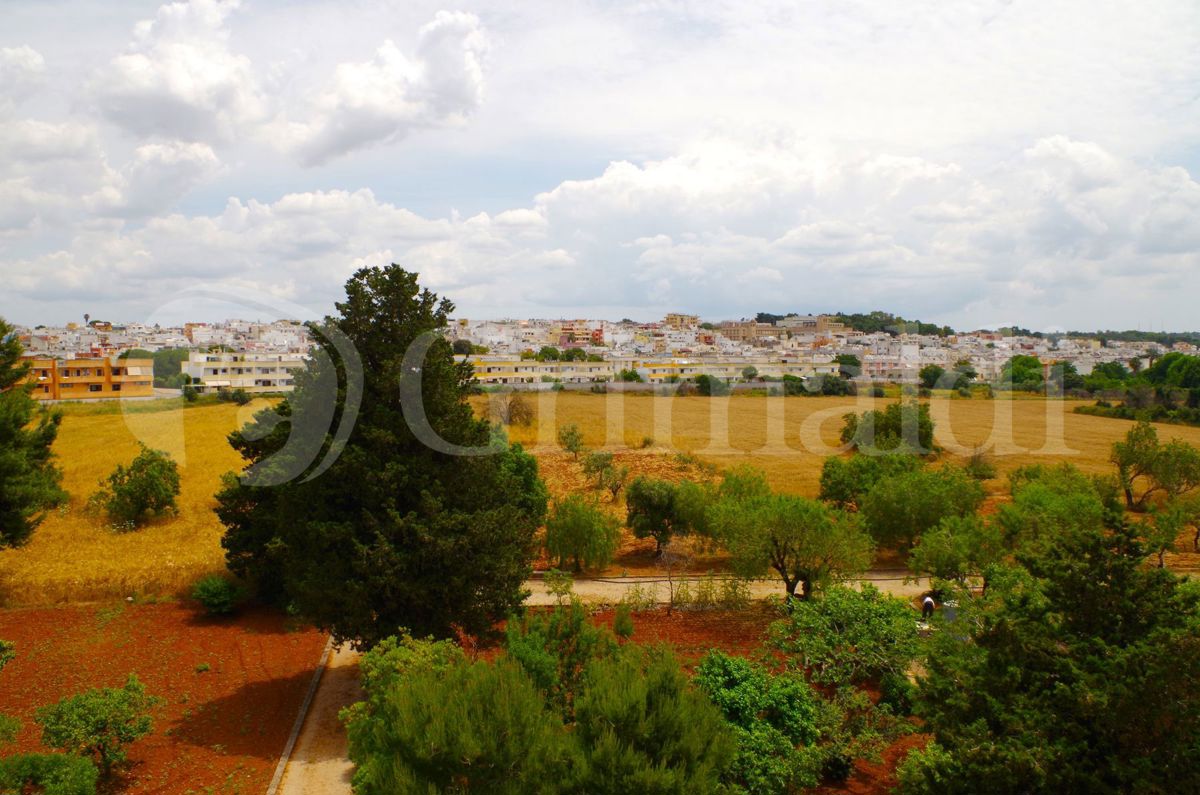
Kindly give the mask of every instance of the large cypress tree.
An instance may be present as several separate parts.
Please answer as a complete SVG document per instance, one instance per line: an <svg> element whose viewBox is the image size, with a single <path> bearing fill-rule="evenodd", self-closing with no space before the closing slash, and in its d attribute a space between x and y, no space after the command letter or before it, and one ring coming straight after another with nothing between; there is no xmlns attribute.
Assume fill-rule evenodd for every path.
<svg viewBox="0 0 1200 795"><path fill-rule="evenodd" d="M31 364L21 359L22 348L11 326L0 318L0 548L23 545L41 521L46 510L65 501L67 496L60 487L61 471L54 465L51 447L56 437L61 415L38 407L31 394L32 384L26 382Z"/></svg>
<svg viewBox="0 0 1200 795"><path fill-rule="evenodd" d="M534 534L545 514L546 492L533 457L495 437L487 422L476 418L467 402L472 367L454 361L451 345L436 333L447 325L453 304L418 286L417 275L394 266L359 270L346 284L347 300L336 305L339 313L312 327L318 344L307 368L297 374L295 391L281 405L265 411L229 439L249 465L240 478L227 477L216 511L227 529L223 542L231 570L256 580L260 593L277 599L337 637L369 645L403 627L418 635L449 636L457 629L484 632L521 603L534 552ZM452 445L493 449L489 455L456 455L432 449L407 421L401 392L411 393L418 384L428 429ZM430 344L418 367L404 358L411 345ZM344 441L331 430L354 426ZM361 405L356 408L361 376Z"/></svg>

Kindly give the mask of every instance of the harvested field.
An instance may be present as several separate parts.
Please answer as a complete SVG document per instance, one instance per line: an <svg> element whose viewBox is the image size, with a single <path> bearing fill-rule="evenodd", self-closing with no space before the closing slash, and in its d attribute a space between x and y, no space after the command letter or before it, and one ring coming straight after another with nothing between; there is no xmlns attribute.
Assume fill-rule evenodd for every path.
<svg viewBox="0 0 1200 795"><path fill-rule="evenodd" d="M265 404L259 400L243 408L227 402L183 408L178 400L130 404L126 413L116 412L114 403L62 406L65 415L54 450L64 474L63 486L70 494L70 503L47 516L26 547L0 552L0 603L11 605L37 605L117 598L140 594L177 595L204 574L224 569L223 552L219 545L222 529L212 509L222 473L239 469L241 460L228 444L225 437ZM103 517L90 515L85 509L88 498L118 463L128 463L138 452L138 441L170 453L179 465L181 476L178 516L160 519L135 532L117 533L110 529Z"/></svg>
<svg viewBox="0 0 1200 795"><path fill-rule="evenodd" d="M0 638L16 642L17 657L0 674L0 710L20 717L23 727L14 751L42 751L33 710L88 688L120 686L131 671L163 702L156 711L154 733L130 746L131 766L120 783L122 793L261 793L266 789L327 638L312 629L294 630L277 612L253 611L235 619L216 621L200 617L194 611L175 604L133 605L116 605L0 611Z"/></svg>
<svg viewBox="0 0 1200 795"><path fill-rule="evenodd" d="M528 396L536 415L533 425L511 427L509 436L540 455L557 448L557 428L570 424L578 425L588 446L607 449L640 448L644 436L654 439L654 446L631 454L686 452L723 467L746 463L762 468L775 488L814 497L818 492L821 465L826 456L838 453L842 415L887 405L889 399L860 398L738 396L719 398L547 392ZM994 456L1000 477L990 483L993 491L1005 491L1004 474L1022 465L1068 461L1088 472L1108 472L1111 443L1123 437L1133 422L1075 414L1071 410L1082 402L1026 398L990 400L937 398L928 401L936 427L935 439L951 462L968 456L978 447ZM1156 425L1161 439L1177 438L1200 446L1200 428ZM491 395L474 398L477 411L487 413Z"/></svg>
<svg viewBox="0 0 1200 795"><path fill-rule="evenodd" d="M142 595L179 595L202 574L222 570L221 527L212 510L221 475L241 465L225 437L266 403L260 400L242 408L230 403L184 406L177 399L122 405L112 403L62 406L66 415L55 446L71 503L50 515L23 549L0 551L0 603L12 606L56 604ZM762 468L777 489L813 496L818 492L820 467L826 455L835 454L842 415L886 402L869 398L664 397L544 392L528 396L538 418L531 426L510 428L510 436L535 452L552 495L559 496L589 487L578 462L557 448L557 428L576 423L589 446L614 450L619 464L638 474L676 479L713 477L704 465L727 467L745 463ZM1131 427L1127 421L1073 414L1070 409L1078 403L1035 399L966 400L935 398L930 403L947 460L956 461L981 445L992 453L1001 476L985 484L994 498L1004 499L1006 472L1028 463L1069 461L1089 472L1109 472L1109 447ZM115 534L101 518L87 514L85 505L101 477L136 454L138 440L171 453L181 466L180 515L159 520L134 533ZM627 537L609 573L653 573L652 544ZM1200 428L1159 425L1159 435L1200 445ZM699 555L691 571L721 570L721 559ZM618 517L624 517L623 500L596 495ZM477 396L472 404L485 415L492 396ZM1195 562L1180 555L1179 563L1195 567Z"/></svg>

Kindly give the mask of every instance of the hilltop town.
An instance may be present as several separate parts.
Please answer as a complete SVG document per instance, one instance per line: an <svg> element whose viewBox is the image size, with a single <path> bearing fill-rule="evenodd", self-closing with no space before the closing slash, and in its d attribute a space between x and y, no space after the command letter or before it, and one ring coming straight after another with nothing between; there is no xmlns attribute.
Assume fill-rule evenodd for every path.
<svg viewBox="0 0 1200 795"><path fill-rule="evenodd" d="M759 320L703 321L696 315L670 312L661 321L516 319L486 320L454 319L445 331L459 357L471 360L479 385L535 388L620 382L651 384L680 383L706 376L729 383L823 376L849 372L860 381L878 383L916 383L923 368L968 366L982 383L996 381L1013 356L1035 356L1043 365L1068 362L1079 376L1087 376L1099 365L1113 362L1146 364L1168 350L1194 354L1196 346L1186 341L1120 340L1097 335L1044 335L1009 329L962 332L926 324L895 325L881 330L860 330L829 315L785 315L768 322ZM189 385L201 393L239 389L251 394L291 391L293 371L302 366L312 342L306 325L294 320L187 323L176 327L88 320L84 323L16 329L39 385L34 397L55 400L102 398L136 399L155 396L154 387L176 389Z"/></svg>

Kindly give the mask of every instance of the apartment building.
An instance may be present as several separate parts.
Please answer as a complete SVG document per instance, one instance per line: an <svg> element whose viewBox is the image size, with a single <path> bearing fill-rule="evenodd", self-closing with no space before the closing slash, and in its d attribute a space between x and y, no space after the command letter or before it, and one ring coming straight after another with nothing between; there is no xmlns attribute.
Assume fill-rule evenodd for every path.
<svg viewBox="0 0 1200 795"><path fill-rule="evenodd" d="M153 396L153 361L149 359L120 359L99 357L60 359L33 356L23 358L32 365L28 379L34 386L31 395L37 400L83 400L144 398Z"/></svg>
<svg viewBox="0 0 1200 795"><path fill-rule="evenodd" d="M288 392L294 388L294 371L305 366L306 355L296 353L272 353L243 351L239 352L192 352L186 362L181 363L181 371L190 377L193 385L201 393L241 389L249 393Z"/></svg>

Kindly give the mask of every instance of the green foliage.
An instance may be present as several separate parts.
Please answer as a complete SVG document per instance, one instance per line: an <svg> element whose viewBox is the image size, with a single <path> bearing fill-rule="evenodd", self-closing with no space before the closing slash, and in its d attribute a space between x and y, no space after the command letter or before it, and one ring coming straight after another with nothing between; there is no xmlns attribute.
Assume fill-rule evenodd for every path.
<svg viewBox="0 0 1200 795"><path fill-rule="evenodd" d="M493 663L469 662L453 644L387 638L363 658L365 700L344 711L350 742L350 757L357 764L353 785L357 795L390 795L397 792L563 793L714 793L734 748L718 711L690 685L677 662L668 655L627 645L617 652L610 635L599 650L576 643L587 634L573 609L557 611L568 631L555 635L543 621L538 632L511 635L525 660L512 654ZM574 717L548 702L537 680L562 681L561 672L569 670L576 687ZM570 665L551 659L560 653L572 661Z"/></svg>
<svg viewBox="0 0 1200 795"><path fill-rule="evenodd" d="M997 473L995 463L982 448L976 448L963 466L965 471L970 477L980 481L994 479Z"/></svg>
<svg viewBox="0 0 1200 795"><path fill-rule="evenodd" d="M352 782L356 795L390 795L403 792L482 792L512 795L561 792L562 782L574 777L574 751L558 717L545 708L541 694L515 662L503 660L495 664L461 661L449 666L412 665L386 687L368 686L368 705L357 705L346 713L351 758L357 765Z"/></svg>
<svg viewBox="0 0 1200 795"><path fill-rule="evenodd" d="M928 405L909 400L890 404L883 410L871 410L860 415L848 414L843 416L843 427L840 438L850 449L869 454L896 452L926 455L934 453L937 449L933 441L934 425Z"/></svg>
<svg viewBox="0 0 1200 795"><path fill-rule="evenodd" d="M910 548L919 536L948 517L972 515L983 502L985 495L983 487L959 468L947 466L935 469L919 469L882 479L873 486L863 499L860 511L872 536L880 546L904 549Z"/></svg>
<svg viewBox="0 0 1200 795"><path fill-rule="evenodd" d="M559 566L565 568L568 560L572 561L575 572L580 571L584 568L602 568L612 560L620 541L620 522L602 510L598 505L579 494L573 494L555 503L546 523L546 550L550 556L558 558Z"/></svg>
<svg viewBox="0 0 1200 795"><path fill-rule="evenodd" d="M569 424L559 428L557 435L558 442L561 448L567 452L571 453L576 460L580 454L584 449L583 436L577 425L573 424Z"/></svg>
<svg viewBox="0 0 1200 795"><path fill-rule="evenodd" d="M827 457L823 463L820 481L820 499L842 508L859 508L866 493L880 480L919 469L925 464L920 457L898 453L881 455L854 454L846 458L835 456Z"/></svg>
<svg viewBox="0 0 1200 795"><path fill-rule="evenodd" d="M150 710L159 700L149 694L134 674L130 674L124 686L119 688L97 688L63 699L55 705L39 708L34 719L42 728L43 745L95 760L106 777L114 767L127 761L126 746L152 731Z"/></svg>
<svg viewBox="0 0 1200 795"><path fill-rule="evenodd" d="M645 793L649 795L715 795L721 791L720 780L736 752L736 744L720 713L703 694L691 688L677 661L664 650L644 651L637 646L625 645L621 653L593 664L588 670L585 690L577 701L575 735L583 752L588 773L582 791L590 793Z"/></svg>
<svg viewBox="0 0 1200 795"><path fill-rule="evenodd" d="M52 448L61 420L61 414L40 408L30 393L33 385L25 382L30 369L29 363L21 360L22 348L11 326L0 318L0 548L22 546L43 519L47 510L66 501L67 496L60 486L62 472L54 465Z"/></svg>
<svg viewBox="0 0 1200 795"><path fill-rule="evenodd" d="M544 582L549 593L554 596L560 605L572 596L574 580L570 573L557 569L549 569L544 574Z"/></svg>
<svg viewBox="0 0 1200 795"><path fill-rule="evenodd" d="M598 451L589 453L584 457L583 468L585 475L594 478L596 488L609 492L614 501L619 493L623 489L628 478L629 470L628 466L617 466L614 462L614 457L611 452Z"/></svg>
<svg viewBox="0 0 1200 795"><path fill-rule="evenodd" d="M728 395L730 391L728 384L721 379L707 374L701 374L695 378L696 386L698 394L705 396L721 396Z"/></svg>
<svg viewBox="0 0 1200 795"><path fill-rule="evenodd" d="M757 368L751 365L745 366L742 371L742 379L747 382L753 381L758 379L759 375Z"/></svg>
<svg viewBox="0 0 1200 795"><path fill-rule="evenodd" d="M938 743L905 763L900 777L905 795L969 792L1102 793L1200 791L1200 760L1195 751L1200 731L1200 694L1193 685L1200 666L1200 591L1168 572L1148 565L1134 530L1122 524L1110 529L1097 523L1064 528L1038 544L1019 548L1015 564L998 571L985 597L962 604L956 624L961 630L934 633L924 676L919 680L918 711Z"/></svg>
<svg viewBox="0 0 1200 795"><path fill-rule="evenodd" d="M181 481L177 465L167 453L148 448L140 443L140 451L128 467L120 465L105 479L100 482L100 490L90 497L89 503L94 509L103 510L118 527L135 528L156 517L174 513L176 509L175 498L179 494Z"/></svg>
<svg viewBox="0 0 1200 795"><path fill-rule="evenodd" d="M229 615L236 611L246 597L245 589L239 584L226 577L214 574L202 578L195 583L190 596L204 607L209 615L218 616Z"/></svg>
<svg viewBox="0 0 1200 795"><path fill-rule="evenodd" d="M182 388L181 393L184 400L189 403L193 403L197 401L199 397L199 393L196 388L190 385L184 385Z"/></svg>
<svg viewBox="0 0 1200 795"><path fill-rule="evenodd" d="M1036 356L1024 355L1017 355L1010 358L1003 366L1000 377L1000 387L1007 390L1039 392L1045 387L1042 363Z"/></svg>
<svg viewBox="0 0 1200 795"><path fill-rule="evenodd" d="M573 718L575 701L581 691L586 668L592 661L613 655L618 647L612 635L606 630L592 625L582 604L575 600L548 612L530 613L523 620L509 619L505 647L508 656L517 661L532 681L545 696L549 705L569 721Z"/></svg>
<svg viewBox="0 0 1200 795"><path fill-rule="evenodd" d="M1110 523L1114 512L1108 507L1096 487L1096 483L1067 463L1053 468L1037 466L1020 469L1010 474L1013 498L1011 502L1001 505L995 520L1003 530L1005 544L1011 547L1026 547L1045 543L1064 533L1076 532Z"/></svg>
<svg viewBox="0 0 1200 795"><path fill-rule="evenodd" d="M534 357L539 361L556 361L560 359L562 355L558 348L551 346L543 346Z"/></svg>
<svg viewBox="0 0 1200 795"><path fill-rule="evenodd" d="M1200 487L1200 450L1180 440L1160 443L1154 426L1147 422L1140 422L1128 432L1124 440L1113 444L1110 459L1117 469L1117 476L1124 493L1127 507L1134 510L1145 510L1154 494L1170 500Z"/></svg>
<svg viewBox="0 0 1200 795"><path fill-rule="evenodd" d="M639 383L643 381L641 375L634 369L621 369L617 376L617 380L624 382L632 382Z"/></svg>
<svg viewBox="0 0 1200 795"><path fill-rule="evenodd" d="M64 754L21 754L0 759L0 793L7 795L19 795L36 792L42 795L95 795L98 776L97 768L88 760Z"/></svg>
<svg viewBox="0 0 1200 795"><path fill-rule="evenodd" d="M977 516L950 516L942 519L938 525L922 534L909 554L907 565L914 574L928 576L935 580L954 582L966 587L969 575L983 574L985 584L989 567L1001 561L1006 551L1003 528L998 524L987 524Z"/></svg>
<svg viewBox="0 0 1200 795"><path fill-rule="evenodd" d="M679 487L670 481L639 476L632 481L626 491L627 524L637 538L655 538L659 554L674 536L687 534L694 530L677 499Z"/></svg>
<svg viewBox="0 0 1200 795"><path fill-rule="evenodd" d="M744 498L730 497L722 499L710 510L709 519L715 535L730 552L732 569L740 575L748 577L759 576L769 570L775 571L784 583L789 598L795 597L798 586L801 590L801 598L808 599L816 589L864 570L870 563L873 549L870 539L855 516L833 509L818 501L792 495L768 495Z"/></svg>
<svg viewBox="0 0 1200 795"><path fill-rule="evenodd" d="M726 776L727 782L733 792L769 795L815 786L819 778L821 759L813 747L817 739L818 697L800 675L792 673L772 674L760 665L715 651L707 654L696 669L695 682L718 708L732 727L738 744L738 752Z"/></svg>
<svg viewBox="0 0 1200 795"><path fill-rule="evenodd" d="M437 333L446 327L454 305L418 285L416 275L394 266L361 269L346 283L347 299L337 305L337 315L312 328L317 345L305 368L295 372L296 388L280 403L261 412L230 440L249 466L242 478L228 478L218 497L217 513L227 530L222 541L230 570L254 583L257 595L293 607L301 617L331 632L335 638L369 645L405 626L421 634L486 633L521 604L548 498L533 457L496 435L487 421L477 418L467 400L472 388L472 365L455 360L450 343ZM328 456L332 424L347 408L348 363L329 339L343 334L361 358L362 392L357 417L339 455ZM428 430L450 444L494 449L493 455L456 456L429 448L406 419L401 391L419 386ZM404 355L418 339L430 342L419 371L405 370ZM296 475L277 485L257 485L277 473Z"/></svg>
<svg viewBox="0 0 1200 795"><path fill-rule="evenodd" d="M943 378L946 374L946 370L938 365L930 364L920 369L919 374L920 384L927 389L942 388L947 388L947 384L941 383Z"/></svg>
<svg viewBox="0 0 1200 795"><path fill-rule="evenodd" d="M870 584L863 584L861 591L844 586L827 589L820 598L793 604L788 616L772 625L770 631L770 643L774 648L797 657L800 664L810 670L814 681L829 685L860 684L889 674L903 676L920 651L915 611L903 600L883 593Z"/></svg>
<svg viewBox="0 0 1200 795"><path fill-rule="evenodd" d="M618 637L626 640L633 636L635 629L632 617L632 611L629 605L624 603L619 603L614 610L613 630L614 634Z"/></svg>

